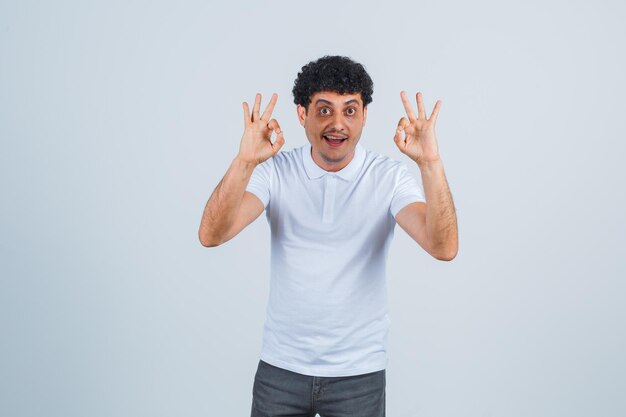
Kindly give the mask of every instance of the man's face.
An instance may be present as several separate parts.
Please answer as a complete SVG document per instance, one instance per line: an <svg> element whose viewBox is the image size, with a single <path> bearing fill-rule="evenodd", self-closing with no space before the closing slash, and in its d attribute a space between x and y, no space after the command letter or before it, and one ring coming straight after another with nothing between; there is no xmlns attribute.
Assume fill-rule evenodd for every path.
<svg viewBox="0 0 626 417"><path fill-rule="evenodd" d="M304 127L308 139L312 146L312 158L324 170L332 172L340 170L349 163L354 155L355 147L359 140L366 120L367 108L363 106L363 102L360 93L352 94L341 94L329 91L321 91L313 94L307 110L299 104L297 110L300 123Z"/></svg>

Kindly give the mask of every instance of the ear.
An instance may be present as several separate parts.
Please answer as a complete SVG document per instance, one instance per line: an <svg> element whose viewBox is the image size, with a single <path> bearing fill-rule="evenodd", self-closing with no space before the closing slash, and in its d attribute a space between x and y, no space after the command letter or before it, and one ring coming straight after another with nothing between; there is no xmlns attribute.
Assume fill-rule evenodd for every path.
<svg viewBox="0 0 626 417"><path fill-rule="evenodd" d="M304 127L304 125L306 117L306 108L299 104L297 106L297 113L300 124Z"/></svg>
<svg viewBox="0 0 626 417"><path fill-rule="evenodd" d="M365 126L366 122L367 115L367 111L368 107L366 106L364 106L363 111L363 126Z"/></svg>

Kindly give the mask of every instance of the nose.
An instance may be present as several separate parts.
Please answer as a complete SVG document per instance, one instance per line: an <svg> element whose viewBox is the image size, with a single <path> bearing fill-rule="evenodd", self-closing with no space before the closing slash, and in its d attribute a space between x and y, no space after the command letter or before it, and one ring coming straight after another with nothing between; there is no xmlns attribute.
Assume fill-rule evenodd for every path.
<svg viewBox="0 0 626 417"><path fill-rule="evenodd" d="M340 112L336 112L332 118L331 123L329 127L334 129L337 131L341 131L345 130L345 122L343 114Z"/></svg>

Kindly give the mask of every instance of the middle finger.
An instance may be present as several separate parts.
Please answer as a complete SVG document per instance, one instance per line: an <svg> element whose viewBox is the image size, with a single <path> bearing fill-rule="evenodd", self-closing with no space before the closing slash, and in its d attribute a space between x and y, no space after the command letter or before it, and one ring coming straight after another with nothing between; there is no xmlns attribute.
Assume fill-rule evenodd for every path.
<svg viewBox="0 0 626 417"><path fill-rule="evenodd" d="M409 102L405 92L403 90L401 93L401 99L408 117L409 117L409 120L412 120L416 118L414 113Z"/></svg>
<svg viewBox="0 0 626 417"><path fill-rule="evenodd" d="M270 101L261 117L262 120L269 120L270 118L274 108L277 101L277 95L278 94L274 93L271 98Z"/></svg>

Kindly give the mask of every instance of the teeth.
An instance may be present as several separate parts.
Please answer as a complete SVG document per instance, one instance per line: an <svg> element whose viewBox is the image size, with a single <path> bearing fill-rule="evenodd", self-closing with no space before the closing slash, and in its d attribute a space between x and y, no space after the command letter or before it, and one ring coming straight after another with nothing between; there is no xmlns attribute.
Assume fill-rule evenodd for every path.
<svg viewBox="0 0 626 417"><path fill-rule="evenodd" d="M342 140L346 138L342 137L338 137L327 135L325 135L325 138L329 139L338 140Z"/></svg>

